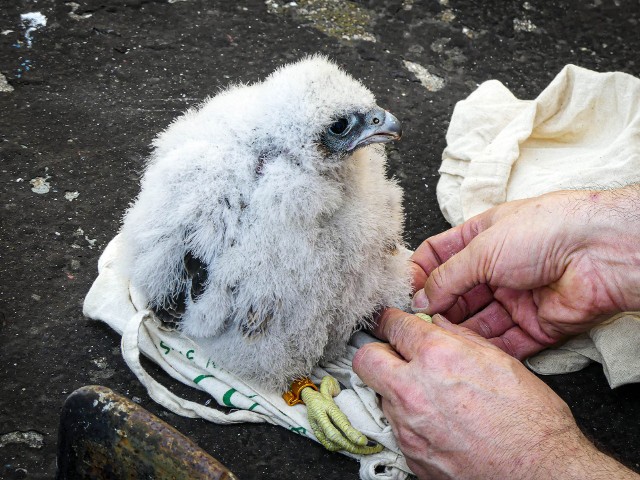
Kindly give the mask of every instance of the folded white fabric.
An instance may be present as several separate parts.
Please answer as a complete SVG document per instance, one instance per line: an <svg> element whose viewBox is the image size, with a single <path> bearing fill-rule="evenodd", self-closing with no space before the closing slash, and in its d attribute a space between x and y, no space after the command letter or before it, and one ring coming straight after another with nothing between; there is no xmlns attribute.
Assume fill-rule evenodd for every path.
<svg viewBox="0 0 640 480"><path fill-rule="evenodd" d="M535 100L519 100L500 82L493 80L484 83L466 99L456 105L447 134L447 147L444 152L437 192L438 201L445 218L453 225L458 225L469 218L503 202L530 197L561 189L605 188L640 182L640 79L620 72L598 73L568 64ZM528 365L540 374L566 373L582 368L593 360L602 363L611 387L640 381L640 314L628 313L594 329L587 335L569 341L560 348L548 350L529 360Z"/></svg>
<svg viewBox="0 0 640 480"><path fill-rule="evenodd" d="M593 361L601 363L606 377L611 388L630 383L640 382L640 313L623 313L609 319L607 323L595 327L585 334L573 338L560 347L548 349L530 358L526 362L531 369L540 374L557 374L575 372L585 367Z"/></svg>
<svg viewBox="0 0 640 480"><path fill-rule="evenodd" d="M155 401L178 415L203 418L215 423L264 422L279 425L316 441L307 419L305 405L288 406L280 395L265 391L257 385L251 385L216 365L215 359L203 354L206 340L188 338L178 332L165 330L146 307L146 302L120 273L122 269L118 268L120 241L117 235L109 244L100 258L98 266L99 274L85 299L83 312L87 317L105 322L122 336L122 351L124 359ZM363 456L340 452L360 460L360 478L368 480L404 480L410 471L379 405L375 392L365 386L351 368L351 361L358 347L375 339L359 331L353 338L345 357L315 369L311 378L316 382L328 374L333 375L345 387L335 399L336 403L348 417L354 426L370 438L384 445L385 449L378 454ZM227 413L178 397L153 379L141 366L139 356L141 351L176 380L208 393L219 404L234 409Z"/></svg>

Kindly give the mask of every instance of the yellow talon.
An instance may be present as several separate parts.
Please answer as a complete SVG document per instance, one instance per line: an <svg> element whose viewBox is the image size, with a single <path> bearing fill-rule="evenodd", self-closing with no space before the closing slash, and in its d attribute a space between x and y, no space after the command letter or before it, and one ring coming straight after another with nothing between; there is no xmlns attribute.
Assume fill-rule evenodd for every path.
<svg viewBox="0 0 640 480"><path fill-rule="evenodd" d="M384 447L376 442L370 441L367 437L352 426L348 419L335 403L333 398L339 394L340 390L339 384L333 376L325 376L322 380L319 391L308 379L300 379L293 383L291 390L283 396L291 406L302 401L307 407L307 413L310 425L318 441L326 448L331 451L344 450L355 454L366 455L381 452Z"/></svg>

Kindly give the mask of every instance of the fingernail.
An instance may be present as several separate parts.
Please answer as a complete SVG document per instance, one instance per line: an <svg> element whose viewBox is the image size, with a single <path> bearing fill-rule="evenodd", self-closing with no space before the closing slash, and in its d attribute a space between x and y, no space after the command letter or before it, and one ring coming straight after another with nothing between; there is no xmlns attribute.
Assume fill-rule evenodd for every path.
<svg viewBox="0 0 640 480"><path fill-rule="evenodd" d="M423 313L427 309L429 305L429 301L423 289L417 291L413 298L411 303L411 307L414 312L418 312Z"/></svg>

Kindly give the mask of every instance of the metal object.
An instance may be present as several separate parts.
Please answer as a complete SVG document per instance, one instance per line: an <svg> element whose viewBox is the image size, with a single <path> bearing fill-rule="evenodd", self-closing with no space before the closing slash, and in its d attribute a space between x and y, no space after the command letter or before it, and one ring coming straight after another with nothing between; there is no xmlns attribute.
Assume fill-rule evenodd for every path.
<svg viewBox="0 0 640 480"><path fill-rule="evenodd" d="M63 406L58 435L57 480L147 479L151 480L174 479L198 479L237 480L236 476L220 463L175 429L130 400L105 387L97 386L86 386L75 391L68 397Z"/></svg>

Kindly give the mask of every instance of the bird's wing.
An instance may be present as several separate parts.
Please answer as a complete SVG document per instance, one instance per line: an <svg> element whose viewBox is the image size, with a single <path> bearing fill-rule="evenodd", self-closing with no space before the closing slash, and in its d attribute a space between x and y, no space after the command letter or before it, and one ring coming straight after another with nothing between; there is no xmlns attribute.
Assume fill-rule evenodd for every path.
<svg viewBox="0 0 640 480"><path fill-rule="evenodd" d="M208 277L208 271L204 262L194 255L192 251L187 251L183 260L183 271L186 281L181 288L173 293L169 300L162 305L155 306L153 309L158 318L169 328L177 328L186 310L187 296L194 302L201 296L205 289Z"/></svg>
<svg viewBox="0 0 640 480"><path fill-rule="evenodd" d="M187 251L184 257L183 270L186 280L181 288L173 292L172 296L164 304L153 307L153 311L166 327L172 329L178 329L185 313L188 303L195 304L205 291L209 274L206 264L191 251ZM246 338L255 339L265 332L274 315L262 305L252 305L246 310L235 306L231 317L235 317L239 332ZM237 288L231 288L232 296L237 297Z"/></svg>

